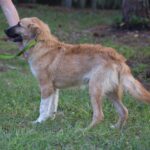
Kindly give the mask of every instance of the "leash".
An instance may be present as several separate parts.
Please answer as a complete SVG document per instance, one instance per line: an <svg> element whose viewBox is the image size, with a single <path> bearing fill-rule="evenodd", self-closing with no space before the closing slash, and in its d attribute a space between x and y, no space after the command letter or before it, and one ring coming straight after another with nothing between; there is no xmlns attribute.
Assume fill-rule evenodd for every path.
<svg viewBox="0 0 150 150"><path fill-rule="evenodd" d="M29 41L27 45L19 52L15 55L7 54L0 54L0 59L4 59L4 60L17 58L18 57L22 55L22 54L30 49L36 45L37 41L33 40Z"/></svg>

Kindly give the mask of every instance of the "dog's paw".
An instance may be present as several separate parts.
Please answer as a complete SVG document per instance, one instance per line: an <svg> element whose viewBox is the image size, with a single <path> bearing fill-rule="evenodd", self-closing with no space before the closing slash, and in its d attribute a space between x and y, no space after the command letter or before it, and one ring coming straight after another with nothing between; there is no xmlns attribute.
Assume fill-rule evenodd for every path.
<svg viewBox="0 0 150 150"><path fill-rule="evenodd" d="M31 121L31 124L34 125L36 125L42 123L38 121L38 119L34 121Z"/></svg>
<svg viewBox="0 0 150 150"><path fill-rule="evenodd" d="M117 122L116 124L112 125L114 124L110 125L111 130L112 129L120 129L121 127Z"/></svg>
<svg viewBox="0 0 150 150"><path fill-rule="evenodd" d="M116 126L112 124L113 125L110 125L111 130L112 129L115 129L116 127Z"/></svg>
<svg viewBox="0 0 150 150"><path fill-rule="evenodd" d="M42 117L40 116L36 119L38 120L32 121L32 124L39 124L45 121L45 119L46 121L48 117Z"/></svg>

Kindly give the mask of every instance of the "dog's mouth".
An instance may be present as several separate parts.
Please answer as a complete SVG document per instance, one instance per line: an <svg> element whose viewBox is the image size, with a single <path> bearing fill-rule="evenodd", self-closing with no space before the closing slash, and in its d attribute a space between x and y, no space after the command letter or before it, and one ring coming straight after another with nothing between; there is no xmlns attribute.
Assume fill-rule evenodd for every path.
<svg viewBox="0 0 150 150"><path fill-rule="evenodd" d="M9 40L13 41L14 42L22 42L23 40L22 36L18 34L16 34L12 36L8 36Z"/></svg>
<svg viewBox="0 0 150 150"><path fill-rule="evenodd" d="M22 36L19 34L15 32L15 27L17 26L14 26L9 28L4 31L8 38L10 40L14 42L22 42L23 40Z"/></svg>
<svg viewBox="0 0 150 150"><path fill-rule="evenodd" d="M8 35L6 34L9 40L15 42L22 42L23 40L22 36L18 34Z"/></svg>

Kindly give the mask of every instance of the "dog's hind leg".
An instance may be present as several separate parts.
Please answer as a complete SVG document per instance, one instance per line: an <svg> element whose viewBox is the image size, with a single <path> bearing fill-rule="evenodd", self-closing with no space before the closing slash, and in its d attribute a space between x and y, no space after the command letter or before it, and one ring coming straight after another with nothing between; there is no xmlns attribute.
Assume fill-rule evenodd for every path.
<svg viewBox="0 0 150 150"><path fill-rule="evenodd" d="M110 94L109 97L110 99L113 103L114 107L115 107L118 114L119 114L119 118L118 122L114 125L110 126L113 128L121 128L125 123L128 117L128 110L127 109L123 104L121 100L122 94L120 96L119 92L114 92Z"/></svg>
<svg viewBox="0 0 150 150"><path fill-rule="evenodd" d="M92 79L89 83L89 90L91 101L92 106L93 110L93 116L91 124L88 126L88 129L96 125L102 121L104 117L104 115L102 109L102 96L100 88L95 79L93 81Z"/></svg>

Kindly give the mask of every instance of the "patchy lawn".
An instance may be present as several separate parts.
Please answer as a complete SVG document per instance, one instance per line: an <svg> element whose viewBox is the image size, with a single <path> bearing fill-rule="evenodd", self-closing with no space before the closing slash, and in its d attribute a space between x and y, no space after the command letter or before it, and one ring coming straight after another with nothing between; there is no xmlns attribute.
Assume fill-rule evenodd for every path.
<svg viewBox="0 0 150 150"><path fill-rule="evenodd" d="M149 150L150 144L150 106L138 102L128 95L124 95L124 102L129 110L129 118L125 127L121 130L114 130L110 129L111 123L115 123L117 120L117 115L111 103L107 100L105 100L103 105L105 120L95 128L87 132L83 132L80 130L84 128L91 122L92 112L87 89L74 89L62 90L60 93L59 110L65 114L59 116L54 120L48 120L44 123L39 125L31 125L30 121L34 120L38 116L38 112L40 100L40 95L37 82L30 73L28 65L23 58L15 60L4 61L0 60L0 107L0 147L5 150L22 150L31 149L29 150L58 149L72 150L80 149L84 150L109 149L115 150L126 149ZM74 43L100 43L107 46L114 47L128 59L128 63L132 68L134 75L144 83L149 89L150 81L150 32L146 31L139 32L117 31L110 27L114 19L113 18L120 14L118 11L98 11L92 12L89 10L71 10L59 8L52 8L47 6L35 5L23 5L18 6L20 16L23 17L36 16L48 23L53 33L65 42ZM0 13L1 26L0 31L0 53L8 52L13 53L17 52L17 48L14 44L7 42L3 39L4 35L3 30L8 26L2 13Z"/></svg>

